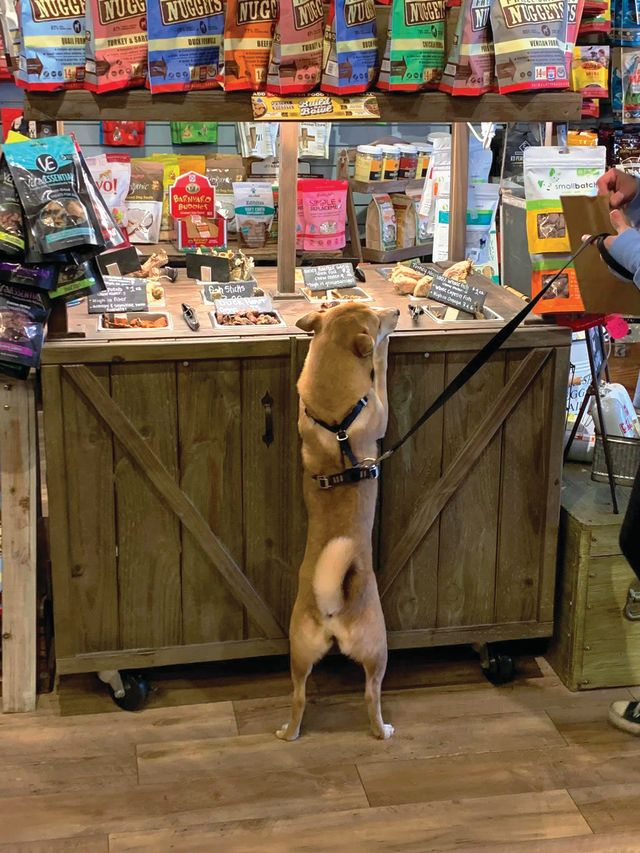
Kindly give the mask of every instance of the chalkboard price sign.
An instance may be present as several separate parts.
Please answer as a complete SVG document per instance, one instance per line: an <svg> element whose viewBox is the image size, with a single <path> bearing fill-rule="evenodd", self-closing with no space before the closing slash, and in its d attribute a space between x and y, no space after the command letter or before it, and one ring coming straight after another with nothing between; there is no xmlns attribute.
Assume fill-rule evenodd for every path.
<svg viewBox="0 0 640 853"><path fill-rule="evenodd" d="M88 310L90 314L136 312L143 312L148 310L147 286L146 280L105 276L104 282L107 289L96 294L88 296Z"/></svg>
<svg viewBox="0 0 640 853"><path fill-rule="evenodd" d="M273 311L273 305L271 299L267 296L262 297L246 298L225 298L214 302L216 313L225 314L234 314L240 312L248 311L269 312Z"/></svg>
<svg viewBox="0 0 640 853"><path fill-rule="evenodd" d="M204 301L210 303L218 299L217 293L222 294L221 299L230 298L234 299L243 298L251 298L257 283L254 279L247 281L240 281L218 282L212 284L204 283L203 294Z"/></svg>
<svg viewBox="0 0 640 853"><path fill-rule="evenodd" d="M302 273L305 286L312 291L324 291L332 289L342 289L351 288L356 286L356 280L352 264L348 263L341 263L318 266L316 267L302 267Z"/></svg>
<svg viewBox="0 0 640 853"><path fill-rule="evenodd" d="M482 310L486 297L486 293L480 289L447 277L437 272L433 278L429 293L429 298L444 304L472 314Z"/></svg>

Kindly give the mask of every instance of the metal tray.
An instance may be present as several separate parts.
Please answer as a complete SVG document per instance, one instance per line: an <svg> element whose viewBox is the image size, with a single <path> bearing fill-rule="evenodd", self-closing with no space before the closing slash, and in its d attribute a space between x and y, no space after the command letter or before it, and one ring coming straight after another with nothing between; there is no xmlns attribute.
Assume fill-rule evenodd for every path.
<svg viewBox="0 0 640 853"><path fill-rule="evenodd" d="M471 323L488 321L503 321L504 318L486 306L482 309L484 316L484 320L477 320L469 315L468 319L444 320L442 316L438 316L438 312L442 311L442 315L447 310L447 306L441 306L424 305L424 313L431 319L440 324L447 324L467 322Z"/></svg>
<svg viewBox="0 0 640 853"><path fill-rule="evenodd" d="M220 325L217 321L215 311L209 311L209 317L212 325L215 330L229 332L234 334L253 333L263 333L269 330L283 328L287 325L279 311L273 310L268 312L263 312L275 315L278 320L278 324L264 325L244 325L232 326Z"/></svg>
<svg viewBox="0 0 640 853"><path fill-rule="evenodd" d="M321 304L325 302L330 302L335 301L340 304L347 303L352 301L357 302L370 302L374 301L374 297L361 288L357 286L352 288L348 288L348 292L358 297L357 299L339 299L323 297L310 296L303 287L299 287L306 300L313 304ZM326 294L328 291L319 291L318 293Z"/></svg>
<svg viewBox="0 0 640 853"><path fill-rule="evenodd" d="M99 315L97 327L98 331L122 333L161 332L173 329L172 316L167 312L159 311L158 312L105 312ZM116 316L125 316L128 321L135 318L155 320L161 316L167 318L167 326L155 328L142 328L138 327L128 328L115 328L104 326L103 321L103 315L112 313Z"/></svg>

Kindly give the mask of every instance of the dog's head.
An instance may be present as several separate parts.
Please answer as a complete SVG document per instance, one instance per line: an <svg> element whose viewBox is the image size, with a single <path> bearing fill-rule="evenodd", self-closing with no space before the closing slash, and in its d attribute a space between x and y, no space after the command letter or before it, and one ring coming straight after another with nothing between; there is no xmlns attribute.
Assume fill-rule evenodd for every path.
<svg viewBox="0 0 640 853"><path fill-rule="evenodd" d="M352 352L359 357L364 358L371 355L378 344L386 338L396 328L400 312L398 308L376 309L354 302L350 302L322 311L312 311L298 320L296 325L303 330L328 340Z"/></svg>

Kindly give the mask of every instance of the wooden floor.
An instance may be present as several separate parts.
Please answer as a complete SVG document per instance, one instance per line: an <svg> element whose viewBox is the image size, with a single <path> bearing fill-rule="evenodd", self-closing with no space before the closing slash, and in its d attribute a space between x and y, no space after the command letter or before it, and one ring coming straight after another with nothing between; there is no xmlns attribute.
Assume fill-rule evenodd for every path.
<svg viewBox="0 0 640 853"><path fill-rule="evenodd" d="M293 745L277 741L272 732L287 718L289 685L285 659L275 659L168 671L152 676L156 688L145 711L133 715L119 711L93 676L64 679L57 693L42 698L36 714L0 717L0 853L123 853L130 851L421 851L457 850L468 853L557 852L635 853L640 850L640 741L611 728L605 719L609 701L640 694L633 688L571 694L564 689L543 658L523 657L517 682L497 689L486 682L468 652L447 653L397 653L392 656L384 696L385 719L397 726L395 738L379 743L367 733L359 670L339 657L326 661L312 677L303 737Z"/></svg>

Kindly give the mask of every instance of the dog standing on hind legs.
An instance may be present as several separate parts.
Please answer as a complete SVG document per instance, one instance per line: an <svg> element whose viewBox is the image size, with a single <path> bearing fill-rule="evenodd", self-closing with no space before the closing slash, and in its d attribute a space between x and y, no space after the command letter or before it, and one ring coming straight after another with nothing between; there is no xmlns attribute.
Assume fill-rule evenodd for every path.
<svg viewBox="0 0 640 853"><path fill-rule="evenodd" d="M291 719L275 734L288 741L298 738L306 702L306 682L312 668L336 641L342 653L363 665L366 678L365 697L373 735L386 740L394 733L393 726L382 721L381 686L387 663L386 630L372 562L372 533L378 488L377 467L372 464L378 455L378 442L385 434L388 420L387 377L388 336L396 327L400 311L396 309L377 310L349 302L325 311L309 313L296 324L314 335L298 384L300 400L298 425L302 441L303 489L308 516L307 544L299 576L299 587L290 622L290 648L293 691Z"/></svg>

